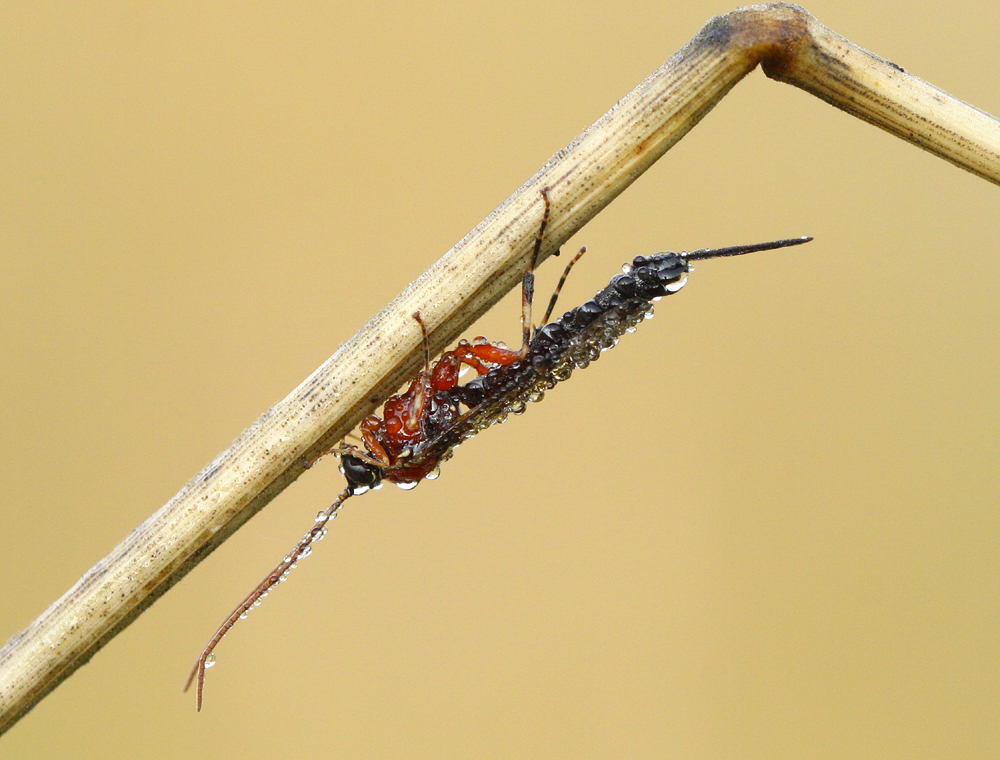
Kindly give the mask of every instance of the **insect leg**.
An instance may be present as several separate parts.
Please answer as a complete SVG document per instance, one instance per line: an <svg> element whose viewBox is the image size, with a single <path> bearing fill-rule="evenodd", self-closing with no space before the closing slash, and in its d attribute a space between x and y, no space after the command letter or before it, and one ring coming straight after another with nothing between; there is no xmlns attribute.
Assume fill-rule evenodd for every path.
<svg viewBox="0 0 1000 760"><path fill-rule="evenodd" d="M542 220L536 238L530 263L523 277L522 290L522 329L523 341L520 354L523 358L527 354L532 332L531 313L534 285L534 273L541 247L545 230L548 223L551 205L548 193L549 188L545 187L540 191L544 202L544 210Z"/></svg>
<svg viewBox="0 0 1000 760"><path fill-rule="evenodd" d="M583 246L570 262L567 265L553 293L544 316L540 324L543 325L547 324L556 304L560 292L571 270L575 264L587 251L587 247Z"/></svg>
<svg viewBox="0 0 1000 760"><path fill-rule="evenodd" d="M360 426L363 441L368 453L362 456L359 452L352 452L353 455L370 464L381 467L388 466L390 462L389 455L379 439L379 433L384 430L384 422L374 415L369 415L362 422Z"/></svg>
<svg viewBox="0 0 1000 760"><path fill-rule="evenodd" d="M417 311L412 316L418 323L420 327L422 335L424 354L424 373L430 373L430 351L428 335L426 326L419 311Z"/></svg>
<svg viewBox="0 0 1000 760"><path fill-rule="evenodd" d="M351 456L367 464L377 467L385 467L389 465L388 458L382 459L367 452L353 445L347 444L333 448L328 452L337 456ZM383 447L379 446L380 450Z"/></svg>

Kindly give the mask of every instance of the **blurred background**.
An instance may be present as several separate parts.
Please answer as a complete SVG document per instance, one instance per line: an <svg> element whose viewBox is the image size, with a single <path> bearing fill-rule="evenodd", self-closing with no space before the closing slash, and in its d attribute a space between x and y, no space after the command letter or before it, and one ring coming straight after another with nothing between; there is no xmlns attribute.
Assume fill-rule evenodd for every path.
<svg viewBox="0 0 1000 760"><path fill-rule="evenodd" d="M311 559L220 647L201 715L180 688L196 655L222 618L295 542L343 485L333 459L309 472L0 739L3 757L486 758L986 758L1000 745L1000 402L1000 243L996 235L1000 189L757 71L741 83L697 128L567 245L591 247L564 290L564 307L585 300L634 255L813 234L810 246L700 264L684 292L657 305L657 317L521 417L468 443L437 480L405 493L391 486L351 502ZM0 554L0 641L13 636L543 164L692 37L709 18L736 6L717 2L379 3L1 3L0 351L2 355ZM825 2L807 7L831 29L984 110L1000 114L996 3ZM518 294L493 309L470 333L518 342ZM560 265L540 269L538 291L548 296Z"/></svg>

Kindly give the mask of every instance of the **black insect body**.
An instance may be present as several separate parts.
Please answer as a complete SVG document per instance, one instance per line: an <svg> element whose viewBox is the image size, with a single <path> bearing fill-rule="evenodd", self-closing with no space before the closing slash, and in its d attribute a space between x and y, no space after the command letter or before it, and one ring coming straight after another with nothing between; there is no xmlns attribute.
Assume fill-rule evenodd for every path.
<svg viewBox="0 0 1000 760"><path fill-rule="evenodd" d="M313 543L320 540L348 497L379 487L385 478L407 489L423 479L435 477L440 463L450 458L458 444L513 414L522 414L528 403L540 401L546 391L570 377L574 369L586 367L652 313L654 302L680 291L687 282L691 261L736 255L802 244L812 239L805 237L752 245L678 253L666 252L634 259L592 299L532 331L530 314L533 288L533 274L549 213L549 195L543 190L544 213L522 289L522 347L518 352L482 338L472 342L462 341L431 365L426 328L419 313L414 315L424 336L425 366L400 394L390 397L383 406L383 416L369 415L360 426L364 448L344 443L337 451L348 486L327 509L318 512L314 526L217 629L195 664L185 689L197 678L197 705L201 710L205 670L214 663L214 649L229 630L296 566L297 561L311 554ZM566 268L542 321L547 322L569 270L582 254L582 249ZM462 364L475 369L479 376L465 384L458 383Z"/></svg>
<svg viewBox="0 0 1000 760"><path fill-rule="evenodd" d="M574 369L582 369L599 358L602 352L615 346L622 335L633 331L640 322L652 316L654 302L680 291L687 282L691 261L736 255L802 244L812 239L805 237L766 243L718 249L705 249L689 253L662 252L651 257L637 257L590 300L566 313L557 320L536 329L524 357L505 365L498 365L471 381L442 392L442 405L450 409L463 405L469 409L449 426L443 427L406 461L411 467L447 461L458 444L490 426L504 421L510 413L522 414L527 403L541 400L545 392L570 377ZM342 459L344 473L350 483L361 489L378 483L383 478L380 468L346 453Z"/></svg>

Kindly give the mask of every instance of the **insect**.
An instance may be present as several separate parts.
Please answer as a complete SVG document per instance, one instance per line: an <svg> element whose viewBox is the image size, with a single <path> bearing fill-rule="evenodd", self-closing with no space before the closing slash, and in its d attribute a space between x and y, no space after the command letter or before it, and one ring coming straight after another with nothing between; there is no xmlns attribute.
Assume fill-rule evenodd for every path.
<svg viewBox="0 0 1000 760"><path fill-rule="evenodd" d="M663 252L650 257L636 257L595 296L552 322L548 322L567 276L587 248L582 248L567 265L548 305L541 327L533 330L531 318L535 269L550 211L548 189L541 190L544 208L531 259L522 281L522 347L517 351L482 338L459 342L457 348L444 352L432 366L426 326L419 312L412 315L423 335L424 365L404 391L386 400L381 417L369 414L360 425L362 447L345 443L330 452L340 455L347 486L331 505L317 514L314 525L273 570L253 589L217 629L197 660L186 683L185 692L197 678L197 710L202 708L205 671L215 663L214 650L227 632L281 582L327 533L328 525L348 498L380 487L385 479L407 489L437 476L439 465L450 458L458 444L486 428L525 411L527 403L540 401L545 392L569 377L574 369L586 367L653 312L653 303L684 288L692 261L737 255L803 244L813 239L808 237L684 253ZM458 383L463 365L476 371L477 377L463 384Z"/></svg>

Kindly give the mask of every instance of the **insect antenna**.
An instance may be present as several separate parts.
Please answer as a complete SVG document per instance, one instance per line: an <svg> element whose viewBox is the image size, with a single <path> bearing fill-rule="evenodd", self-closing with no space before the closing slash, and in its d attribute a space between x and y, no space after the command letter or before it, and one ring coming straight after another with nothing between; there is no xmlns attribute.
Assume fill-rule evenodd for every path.
<svg viewBox="0 0 1000 760"><path fill-rule="evenodd" d="M587 251L587 247L583 246L570 262L567 265L552 295L544 316L540 323L542 325L548 324L551 315L553 311L562 288L571 270L575 264Z"/></svg>
<svg viewBox="0 0 1000 760"><path fill-rule="evenodd" d="M775 249L803 244L812 241L812 237L804 236L798 238L788 239L756 244L740 245L717 249L702 249L689 253L683 253L679 256L688 261L699 260L740 255L755 252Z"/></svg>
<svg viewBox="0 0 1000 760"><path fill-rule="evenodd" d="M188 678L184 688L185 693L197 677L197 711L201 710L203 702L203 694L206 669L215 664L214 650L226 634L239 620L244 619L251 608L259 604L262 597L266 596L270 589L285 580L298 559L303 558L311 553L311 545L325 535L327 523L336 516L346 499L353 495L352 487L347 487L330 506L318 513L314 525L280 563L274 567L264 580L259 583L230 614L213 635L197 660Z"/></svg>

